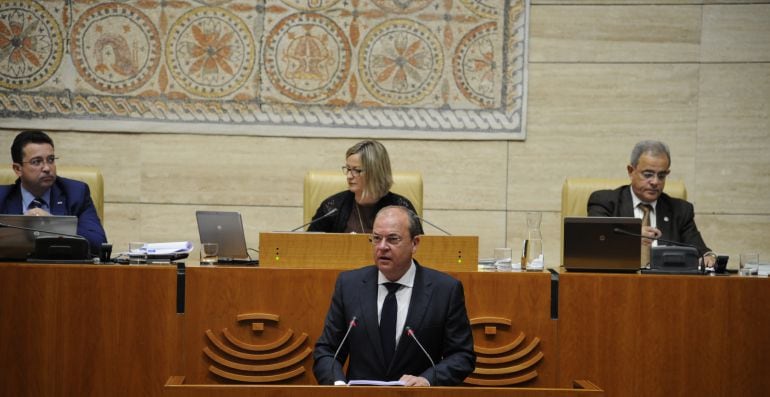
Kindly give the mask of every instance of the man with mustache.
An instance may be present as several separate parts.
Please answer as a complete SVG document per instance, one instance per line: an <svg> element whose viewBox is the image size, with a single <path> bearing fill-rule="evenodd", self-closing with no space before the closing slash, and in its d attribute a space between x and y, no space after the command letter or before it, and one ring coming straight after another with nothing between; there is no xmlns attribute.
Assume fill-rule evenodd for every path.
<svg viewBox="0 0 770 397"><path fill-rule="evenodd" d="M613 190L602 190L592 193L588 201L587 208L589 216L632 217L643 219L648 211L649 226L643 226L641 234L651 238L661 238L695 246L706 267L714 267L717 255L707 247L695 223L693 205L687 201L671 197L662 192L670 171L671 158L669 149L664 142L647 140L637 143L631 153L630 164L626 166L631 185L625 185ZM648 247L657 243L643 238L641 243ZM642 264L643 268L648 264Z"/></svg>

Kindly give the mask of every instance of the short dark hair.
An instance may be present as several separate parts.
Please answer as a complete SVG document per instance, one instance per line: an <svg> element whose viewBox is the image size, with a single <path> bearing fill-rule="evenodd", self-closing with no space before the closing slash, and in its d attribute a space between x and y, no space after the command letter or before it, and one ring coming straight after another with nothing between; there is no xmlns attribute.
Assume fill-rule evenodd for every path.
<svg viewBox="0 0 770 397"><path fill-rule="evenodd" d="M11 147L12 162L20 164L23 162L23 149L28 143L43 144L50 144L53 148L54 146L53 140L44 132L39 130L29 130L20 132L15 138Z"/></svg>
<svg viewBox="0 0 770 397"><path fill-rule="evenodd" d="M402 211L406 213L409 222L408 229L410 234L410 238L423 234L420 217L416 213L410 209L406 207L397 205L391 205L383 208L379 210L375 218L381 213L386 210L391 209L397 209Z"/></svg>

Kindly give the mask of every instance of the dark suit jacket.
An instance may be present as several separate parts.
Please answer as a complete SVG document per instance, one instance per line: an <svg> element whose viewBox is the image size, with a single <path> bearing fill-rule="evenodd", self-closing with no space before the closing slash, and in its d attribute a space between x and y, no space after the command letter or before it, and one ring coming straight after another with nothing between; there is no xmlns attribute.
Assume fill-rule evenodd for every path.
<svg viewBox="0 0 770 397"><path fill-rule="evenodd" d="M405 374L425 377L433 386L460 384L475 368L472 333L465 306L463 287L459 281L445 274L417 264L414 285L405 325L410 327L436 364L435 372L429 360L410 336L402 334L391 364L384 363L379 333L377 305L377 266L371 266L341 273L337 280L330 308L327 314L323 331L315 346L313 371L319 384L332 384L336 380L397 380ZM357 326L352 329L338 356L339 363L333 358L353 316L358 317ZM350 360L347 377L343 375L342 366L348 356Z"/></svg>
<svg viewBox="0 0 770 397"><path fill-rule="evenodd" d="M711 250L706 245L701 236L694 221L694 210L692 204L684 200L673 198L663 192L656 202L656 226L662 233L661 238L696 246L700 256ZM589 216L626 217L634 217L633 202L629 185L625 185L613 190L602 190L593 192L589 198L587 208Z"/></svg>
<svg viewBox="0 0 770 397"><path fill-rule="evenodd" d="M343 233L347 225L350 216L353 210L355 202L355 194L347 190L335 194L325 199L320 205L312 219L314 220L319 218L326 214L334 208L338 209L337 214L321 220L312 224L308 227L308 231L317 231L331 233ZM406 198L400 195L389 192L375 204L375 213L386 206L396 205L405 207L416 213L416 211L411 202ZM420 225L420 234L422 234L422 229Z"/></svg>
<svg viewBox="0 0 770 397"><path fill-rule="evenodd" d="M92 254L98 255L101 244L107 241L106 236L93 203L88 185L82 182L57 176L54 184L51 188L51 193L49 207L52 215L65 215L78 216L77 234L88 240ZM0 185L0 213L7 214L23 214L20 180L18 179L14 185Z"/></svg>

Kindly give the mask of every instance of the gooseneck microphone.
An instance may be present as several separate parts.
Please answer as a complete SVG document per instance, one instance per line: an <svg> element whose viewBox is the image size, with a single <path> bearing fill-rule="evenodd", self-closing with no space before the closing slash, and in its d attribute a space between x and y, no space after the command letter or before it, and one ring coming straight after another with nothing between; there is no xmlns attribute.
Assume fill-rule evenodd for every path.
<svg viewBox="0 0 770 397"><path fill-rule="evenodd" d="M408 326L406 326L405 329L406 334L410 336L416 343L425 355L429 360L431 364L434 371L433 374L434 382L431 383L432 385L435 384L435 380L437 375L435 363L430 355L419 341L416 336L413 330Z"/></svg>
<svg viewBox="0 0 770 397"><path fill-rule="evenodd" d="M449 236L453 235L452 234L445 230L434 224L422 217L420 217L418 216L417 218L422 221L435 228L439 230Z"/></svg>
<svg viewBox="0 0 770 397"><path fill-rule="evenodd" d="M51 231L39 229L31 228L20 226L4 223L0 223L0 227L10 228L39 233L43 233L66 237L74 238L79 239L83 239L83 237L78 235L68 234Z"/></svg>
<svg viewBox="0 0 770 397"><path fill-rule="evenodd" d="M661 238L650 237L628 231L621 228L614 228L613 232L617 234L621 234L634 237L642 238L650 240L658 241L678 246L694 248L698 250L697 246L689 244Z"/></svg>
<svg viewBox="0 0 770 397"><path fill-rule="evenodd" d="M312 224L313 224L321 220L329 217L337 213L339 209L335 208L334 208L322 216L318 218L314 219L307 223L295 228L290 230L290 232L294 232Z"/></svg>
<svg viewBox="0 0 770 397"><path fill-rule="evenodd" d="M351 331L353 327L357 326L356 319L357 321L357 316L353 316L349 323L348 327L345 334L336 351L333 357L333 361L331 363L331 370L332 382L334 382L334 366L338 356Z"/></svg>

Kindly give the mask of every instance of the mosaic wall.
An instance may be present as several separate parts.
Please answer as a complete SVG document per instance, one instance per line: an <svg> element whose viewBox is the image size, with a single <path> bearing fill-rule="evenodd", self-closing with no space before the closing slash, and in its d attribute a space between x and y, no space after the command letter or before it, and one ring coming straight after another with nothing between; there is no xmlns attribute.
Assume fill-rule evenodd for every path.
<svg viewBox="0 0 770 397"><path fill-rule="evenodd" d="M64 129L137 131L200 132L222 131L263 135L346 136L361 134L361 130L375 130L380 136L488 139L524 139L525 84L527 0L294 0L235 1L149 0L109 2L85 0L50 1L0 0L0 116L9 128L50 127L53 120Z"/></svg>

